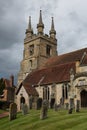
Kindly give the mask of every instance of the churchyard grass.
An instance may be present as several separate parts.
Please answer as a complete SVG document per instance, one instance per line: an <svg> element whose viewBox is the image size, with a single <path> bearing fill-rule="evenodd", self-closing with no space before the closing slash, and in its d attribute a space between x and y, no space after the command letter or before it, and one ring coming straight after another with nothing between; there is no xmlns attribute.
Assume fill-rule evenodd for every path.
<svg viewBox="0 0 87 130"><path fill-rule="evenodd" d="M17 119L11 121L10 122L8 117L3 117L5 118L0 119L0 130L87 130L87 109L83 109L81 110L78 113L74 112L72 114L68 114L68 111L66 110L57 110L59 111L49 110L48 113L48 118L47 118L43 120L40 119L40 110L31 110L30 109L29 114L25 115L22 115L22 113L18 113L17 115Z"/></svg>

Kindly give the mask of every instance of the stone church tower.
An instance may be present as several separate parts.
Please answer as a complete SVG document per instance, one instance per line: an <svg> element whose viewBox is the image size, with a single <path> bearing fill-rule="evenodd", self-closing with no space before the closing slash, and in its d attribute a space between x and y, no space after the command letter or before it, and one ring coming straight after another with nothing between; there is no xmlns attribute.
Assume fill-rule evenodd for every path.
<svg viewBox="0 0 87 130"><path fill-rule="evenodd" d="M49 35L45 34L44 33L44 26L42 18L42 12L40 9L39 23L38 21L37 28L37 34L34 34L31 23L31 17L29 17L29 21L28 28L26 30L26 36L24 40L24 44L23 59L20 64L20 70L18 74L18 85L24 80L27 75L28 74L36 69L38 69L42 66L44 65L44 64L47 60L49 58L57 55L57 47L56 32L54 26L54 21L52 16L51 28L49 32Z"/></svg>

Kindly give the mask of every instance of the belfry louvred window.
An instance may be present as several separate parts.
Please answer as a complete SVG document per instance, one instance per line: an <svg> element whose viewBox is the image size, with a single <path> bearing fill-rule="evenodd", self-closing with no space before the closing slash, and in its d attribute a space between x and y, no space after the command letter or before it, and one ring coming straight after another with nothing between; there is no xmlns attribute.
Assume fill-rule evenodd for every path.
<svg viewBox="0 0 87 130"><path fill-rule="evenodd" d="M46 53L49 57L51 54L51 46L49 45L47 45L46 49Z"/></svg>
<svg viewBox="0 0 87 130"><path fill-rule="evenodd" d="M29 51L30 55L33 55L34 53L34 45L30 45L29 47Z"/></svg>

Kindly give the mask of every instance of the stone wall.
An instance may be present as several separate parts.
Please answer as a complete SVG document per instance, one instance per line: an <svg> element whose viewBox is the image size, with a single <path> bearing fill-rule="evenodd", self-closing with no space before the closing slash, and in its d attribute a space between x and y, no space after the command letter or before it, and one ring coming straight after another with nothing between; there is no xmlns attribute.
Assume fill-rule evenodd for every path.
<svg viewBox="0 0 87 130"><path fill-rule="evenodd" d="M23 86L22 86L18 94L15 98L16 98L15 101L17 104L17 108L19 112L20 110L21 104L20 101L22 95L25 99L25 102L28 106L29 108L29 96Z"/></svg>
<svg viewBox="0 0 87 130"><path fill-rule="evenodd" d="M49 103L51 100L51 98L55 98L55 102L58 104L60 104L60 100L62 97L62 85L64 84L56 84L55 86L54 95L55 93L54 97L51 97L52 93L53 95L52 85L47 85L48 88L49 86ZM39 97L43 99L43 88L46 86L39 86L41 87L36 87L37 92L39 93Z"/></svg>
<svg viewBox="0 0 87 130"><path fill-rule="evenodd" d="M61 83L62 84L57 84L56 87L56 103L59 104L60 104L60 101L62 97L62 88L63 84Z"/></svg>
<svg viewBox="0 0 87 130"><path fill-rule="evenodd" d="M44 64L47 60L49 58L57 55L57 41L54 39L52 39L44 35L38 36L37 34L36 37L33 38L33 36L31 40L29 39L28 41L28 38L26 42L26 39L24 43L23 60L21 61L20 70L18 76L18 84L20 84L20 82L26 77L23 75L26 75L26 73L29 73L35 69L37 69L43 66ZM48 56L46 52L47 45L50 45L51 49L50 51L50 55ZM34 45L34 50L32 55L30 55L30 46L33 45ZM31 64L32 61L32 66Z"/></svg>

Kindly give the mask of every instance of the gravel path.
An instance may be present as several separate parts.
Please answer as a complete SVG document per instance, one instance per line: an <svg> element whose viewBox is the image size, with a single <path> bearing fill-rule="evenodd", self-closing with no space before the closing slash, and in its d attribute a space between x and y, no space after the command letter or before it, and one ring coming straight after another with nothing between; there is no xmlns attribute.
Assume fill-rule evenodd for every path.
<svg viewBox="0 0 87 130"><path fill-rule="evenodd" d="M9 112L5 112L5 113L0 114L0 118L1 118L5 117L9 115Z"/></svg>

